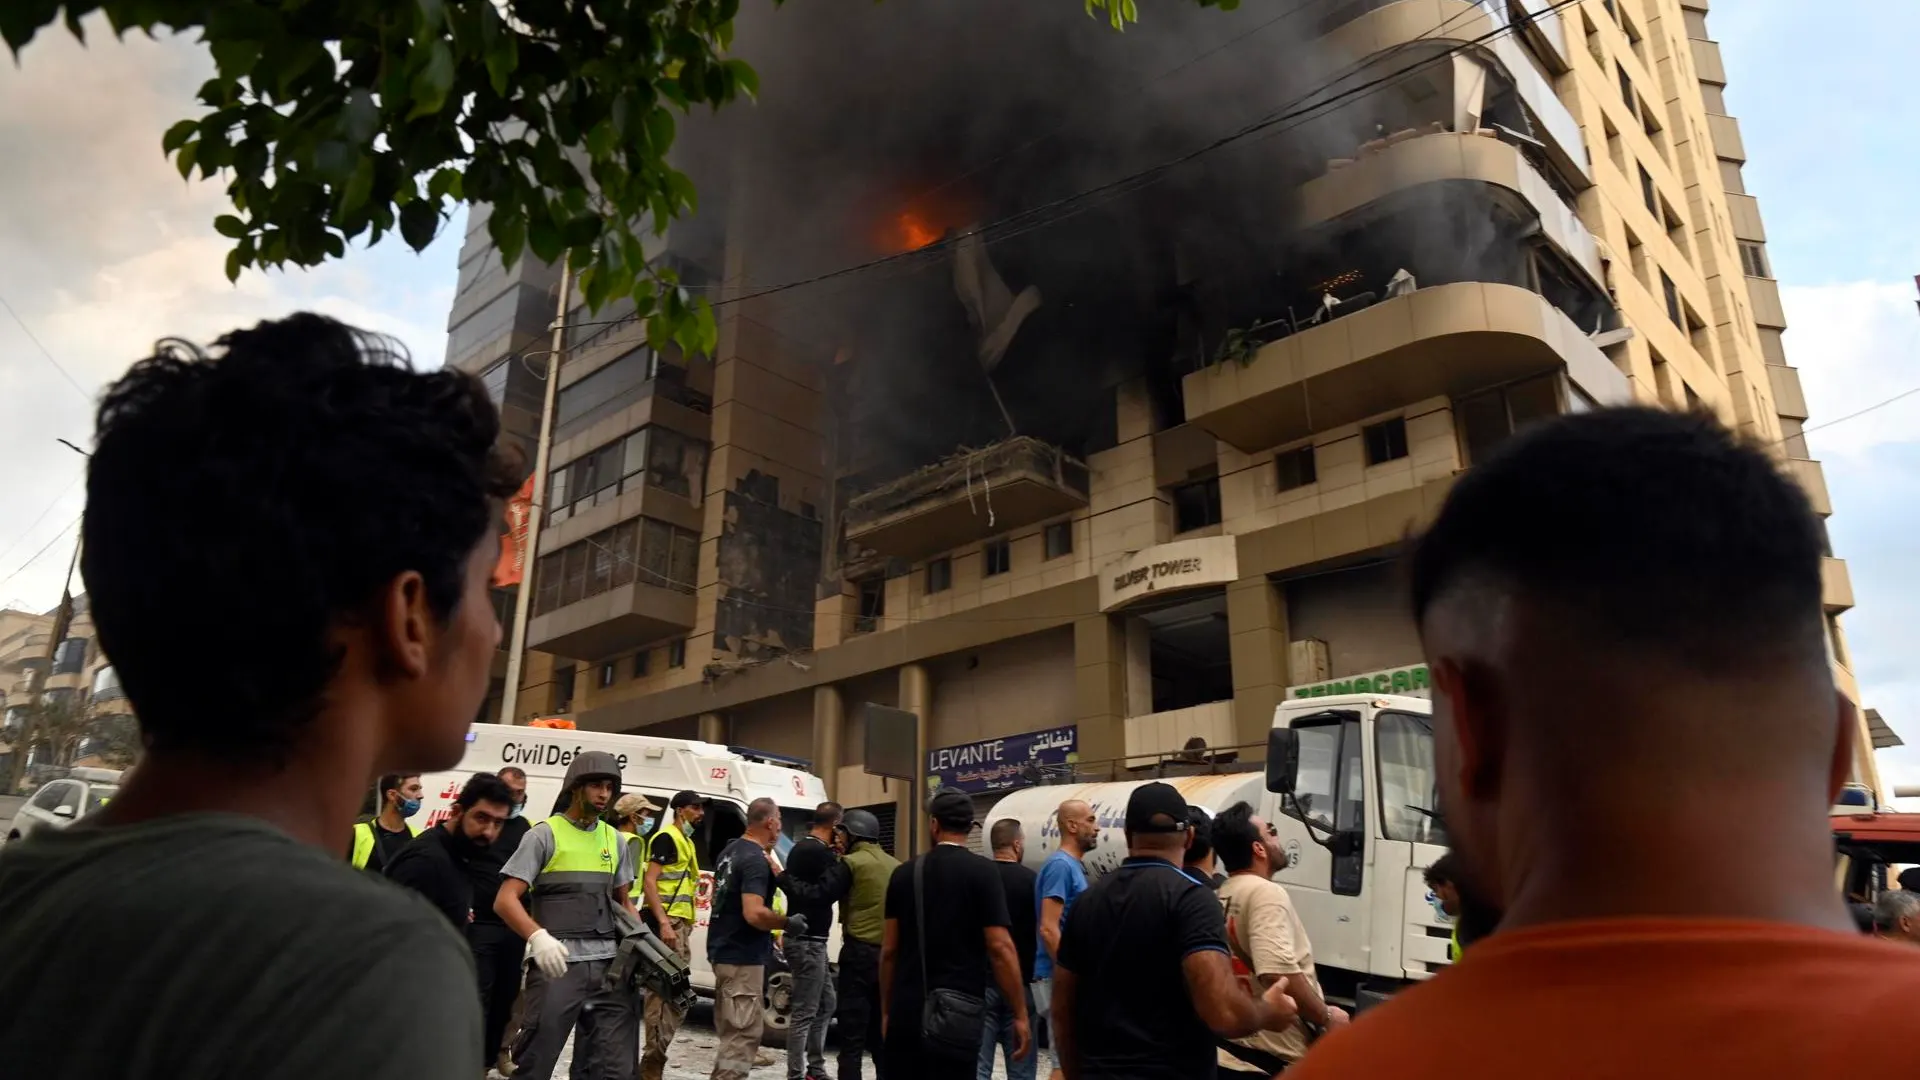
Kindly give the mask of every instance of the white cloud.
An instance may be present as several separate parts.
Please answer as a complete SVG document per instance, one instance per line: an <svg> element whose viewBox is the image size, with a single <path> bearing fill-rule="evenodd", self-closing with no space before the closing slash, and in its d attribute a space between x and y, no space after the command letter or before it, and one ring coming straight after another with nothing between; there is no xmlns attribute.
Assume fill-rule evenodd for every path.
<svg viewBox="0 0 1920 1080"><path fill-rule="evenodd" d="M1920 320L1913 283L1861 281L1841 284L1785 287L1781 290L1790 328L1786 337L1790 361L1799 367L1811 414L1809 440L1816 457L1858 456L1879 445L1920 441L1920 393L1854 418L1847 417L1920 385Z"/></svg>
<svg viewBox="0 0 1920 1080"><path fill-rule="evenodd" d="M226 244L209 226L225 197L218 183L184 183L159 150L160 136L172 122L197 112L191 94L211 69L199 46L186 38L115 40L100 23L84 48L63 32L45 32L23 52L18 66L0 63L0 144L9 148L0 178L0 294L85 392L76 391L6 312L0 312L0 461L6 462L0 504L0 603L45 609L57 601L72 542L60 536L82 509L81 459L54 441L63 437L85 447L91 432L91 396L165 335L206 341L229 329L300 310L316 310L399 338L423 365L441 363L461 228L457 219L426 252L416 256L395 238L312 272L246 273L236 286L225 281ZM21 564L52 541L45 554L23 569Z"/></svg>
<svg viewBox="0 0 1920 1080"><path fill-rule="evenodd" d="M1782 288L1790 329L1787 338L1788 358L1799 368L1811 415L1808 438L1813 457L1821 459L1836 512L1828 524L1836 554L1847 561L1859 606L1843 618L1851 666L1859 680L1865 705L1878 708L1891 726L1913 745L1879 753L1883 780L1891 786L1920 786L1920 632L1909 614L1920 605L1920 578L1913 561L1913 537L1920 534L1920 392L1856 417L1852 415L1920 385L1920 319L1911 282L1865 282ZM1920 810L1920 799L1907 808Z"/></svg>

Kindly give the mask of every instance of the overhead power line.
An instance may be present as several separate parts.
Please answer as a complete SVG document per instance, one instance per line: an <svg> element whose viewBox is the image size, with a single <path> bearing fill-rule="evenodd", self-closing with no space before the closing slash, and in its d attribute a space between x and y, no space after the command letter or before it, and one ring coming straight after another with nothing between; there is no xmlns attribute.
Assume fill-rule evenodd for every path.
<svg viewBox="0 0 1920 1080"><path fill-rule="evenodd" d="M4 296L0 296L0 307L3 307L41 354L82 397L91 405L94 398L79 382L64 365L60 363L32 331Z"/></svg>

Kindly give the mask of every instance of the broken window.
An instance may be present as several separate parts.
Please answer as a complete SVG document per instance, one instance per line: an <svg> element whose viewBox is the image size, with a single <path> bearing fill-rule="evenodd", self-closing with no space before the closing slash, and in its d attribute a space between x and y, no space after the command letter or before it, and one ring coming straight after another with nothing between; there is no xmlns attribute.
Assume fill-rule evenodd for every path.
<svg viewBox="0 0 1920 1080"><path fill-rule="evenodd" d="M575 669L572 665L556 666L553 671L552 711L558 713L570 712L573 706Z"/></svg>
<svg viewBox="0 0 1920 1080"><path fill-rule="evenodd" d="M1401 416L1390 420L1364 428L1362 432L1365 444L1368 465L1373 466L1408 457L1409 452L1405 419Z"/></svg>
<svg viewBox="0 0 1920 1080"><path fill-rule="evenodd" d="M1218 524L1223 520L1219 478L1215 476L1173 488L1171 492L1175 515L1175 532L1185 532Z"/></svg>
<svg viewBox="0 0 1920 1080"><path fill-rule="evenodd" d="M1308 445L1275 455L1277 490L1282 492L1296 489L1318 482L1314 446Z"/></svg>
<svg viewBox="0 0 1920 1080"><path fill-rule="evenodd" d="M1073 552L1072 522L1049 523L1043 531L1043 558L1049 560L1065 556Z"/></svg>
<svg viewBox="0 0 1920 1080"><path fill-rule="evenodd" d="M944 556L930 561L926 568L926 593L931 594L947 591L952 585L952 558Z"/></svg>
<svg viewBox="0 0 1920 1080"><path fill-rule="evenodd" d="M1010 542L1004 539L987 542L982 548L983 568L983 576L993 576L1009 572L1011 567Z"/></svg>
<svg viewBox="0 0 1920 1080"><path fill-rule="evenodd" d="M555 609L634 582L693 593L697 574L699 534L645 517L625 521L541 558L538 565L539 576L534 614L545 614Z"/></svg>
<svg viewBox="0 0 1920 1080"><path fill-rule="evenodd" d="M858 597L858 611L854 623L854 631L860 633L869 633L876 630L880 619L885 615L885 577L873 577L857 581Z"/></svg>
<svg viewBox="0 0 1920 1080"><path fill-rule="evenodd" d="M1771 277L1765 255L1764 244L1741 241L1739 246L1744 272L1747 276L1765 278Z"/></svg>
<svg viewBox="0 0 1920 1080"><path fill-rule="evenodd" d="M668 668L673 669L684 668L686 664L686 657L687 641L683 638L672 641L668 647Z"/></svg>

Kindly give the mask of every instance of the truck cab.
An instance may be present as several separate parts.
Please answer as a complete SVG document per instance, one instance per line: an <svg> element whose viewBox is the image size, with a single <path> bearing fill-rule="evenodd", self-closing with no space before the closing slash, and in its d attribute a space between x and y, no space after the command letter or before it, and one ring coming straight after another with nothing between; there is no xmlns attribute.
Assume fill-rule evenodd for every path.
<svg viewBox="0 0 1920 1080"><path fill-rule="evenodd" d="M1275 878L1285 885L1311 938L1317 970L1329 996L1365 1006L1411 983L1426 979L1447 965L1452 924L1424 882L1424 870L1444 853L1449 843L1438 812L1431 705L1425 698L1397 695L1353 694L1288 700L1277 707L1269 740L1262 816L1274 826L1289 863Z"/></svg>

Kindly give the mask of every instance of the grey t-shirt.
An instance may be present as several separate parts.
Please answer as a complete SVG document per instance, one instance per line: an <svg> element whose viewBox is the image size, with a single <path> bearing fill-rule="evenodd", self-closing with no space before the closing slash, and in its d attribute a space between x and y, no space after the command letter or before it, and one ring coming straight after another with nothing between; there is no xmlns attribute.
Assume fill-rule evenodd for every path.
<svg viewBox="0 0 1920 1080"><path fill-rule="evenodd" d="M533 884L556 850L550 819L534 824L502 869L503 876ZM569 962L608 959L616 955L618 942L614 939L563 938L569 953ZM618 838L618 861L615 873L614 888L617 894L625 894L636 878L634 847L623 833ZM588 831L568 819L568 827Z"/></svg>
<svg viewBox="0 0 1920 1080"><path fill-rule="evenodd" d="M357 1080L469 1080L481 1074L482 1029L473 962L464 942L426 900L251 818L221 814L189 814L123 826L39 830L0 849L0 1034L6 1060L37 1075L83 1080L238 1080L353 1077Z"/></svg>

